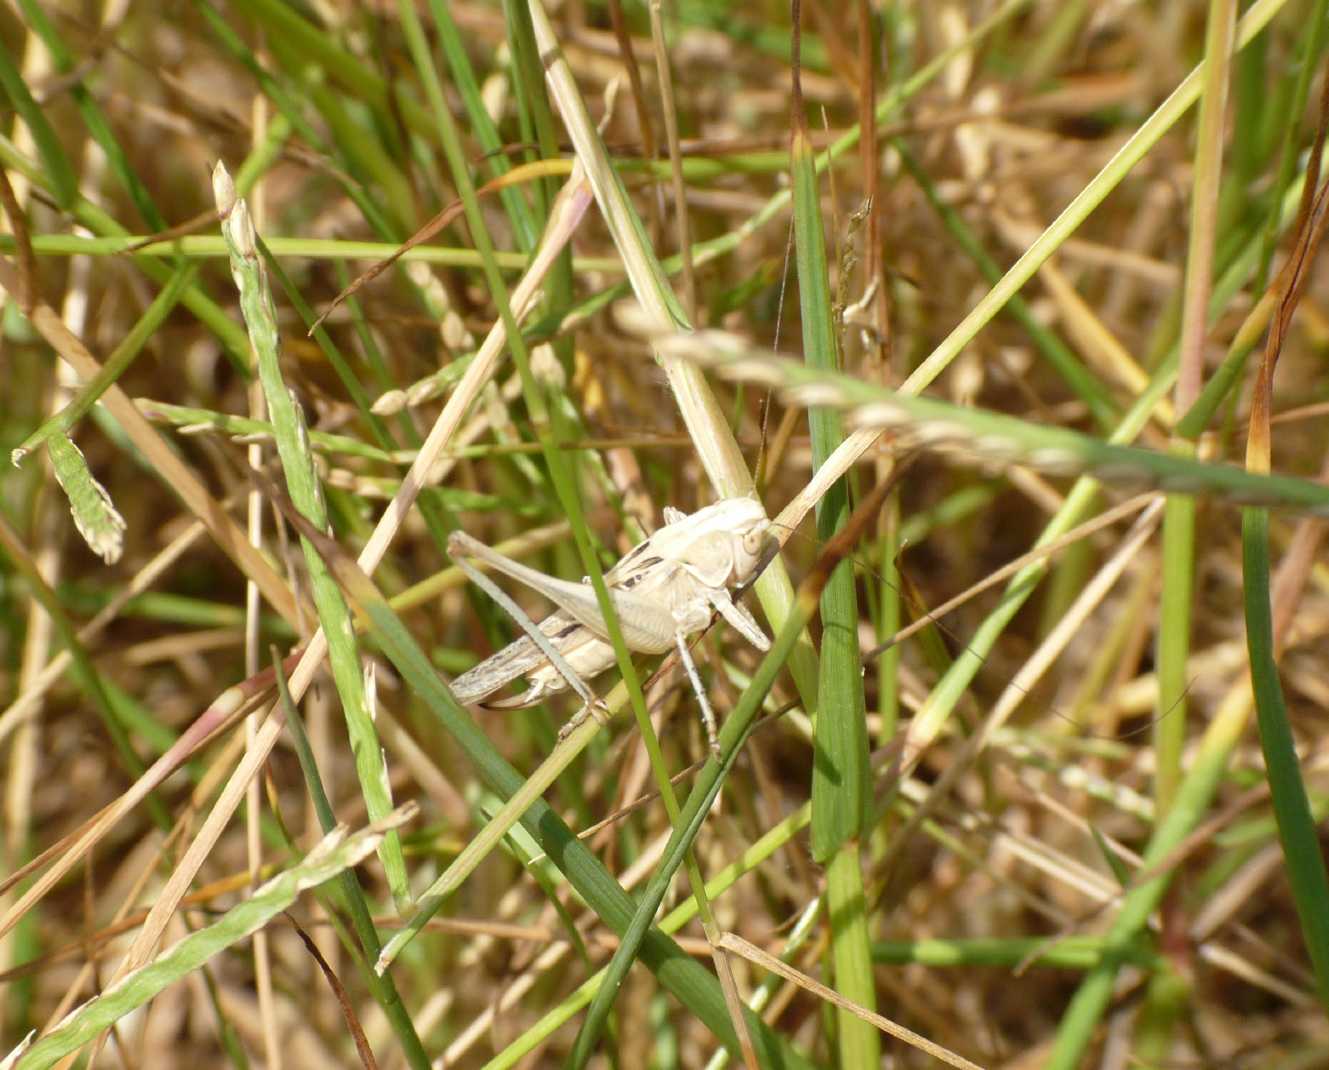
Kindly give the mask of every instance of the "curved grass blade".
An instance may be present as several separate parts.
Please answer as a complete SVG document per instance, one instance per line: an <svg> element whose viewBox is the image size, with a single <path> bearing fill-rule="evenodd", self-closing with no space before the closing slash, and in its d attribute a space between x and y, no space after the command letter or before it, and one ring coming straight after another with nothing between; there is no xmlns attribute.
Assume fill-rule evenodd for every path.
<svg viewBox="0 0 1329 1070"><path fill-rule="evenodd" d="M58 1027L27 1050L21 1064L31 1070L44 1070L174 983L199 968L222 951L257 931L276 915L289 907L302 892L322 884L361 862L376 850L385 834L413 818L417 808L412 802L387 815L384 820L348 837L346 826L339 826L310 851L304 860L261 886L247 900L230 910L219 921L182 939L151 963L130 973L66 1017Z"/></svg>
<svg viewBox="0 0 1329 1070"><path fill-rule="evenodd" d="M912 397L841 374L810 369L796 361L770 356L723 332L708 331L661 341L672 352L712 367L727 378L766 384L780 390L790 404L839 406L848 410L849 422L890 432L899 448L941 451L982 467L1021 464L1055 475L1087 475L1136 490L1143 488L1202 495L1237 504L1257 504L1329 517L1329 487L1307 479L1250 472L1229 464L1205 462L1107 442L1071 430L1038 425L1003 414L953 405L933 398Z"/></svg>
<svg viewBox="0 0 1329 1070"><path fill-rule="evenodd" d="M66 494L77 530L91 549L109 565L119 560L123 546L123 536L127 526L104 487L93 476L81 451L64 433L49 438L48 452L57 481Z"/></svg>

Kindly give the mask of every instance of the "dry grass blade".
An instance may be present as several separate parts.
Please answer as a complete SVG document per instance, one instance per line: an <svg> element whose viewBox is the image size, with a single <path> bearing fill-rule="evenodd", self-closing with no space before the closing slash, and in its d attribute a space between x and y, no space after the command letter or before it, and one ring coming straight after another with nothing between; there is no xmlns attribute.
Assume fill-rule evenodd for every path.
<svg viewBox="0 0 1329 1070"><path fill-rule="evenodd" d="M1318 814L1283 847L1270 778L1324 795L1326 594L1317 577L1329 500L1323 414L1325 170L1329 0L746 5L450 0L363 5L195 0L186 19L163 19L157 5L14 3L0 57L0 95L12 119L0 140L1 454L29 453L0 486L0 1055L115 986L114 971L226 916L338 822L359 828L389 800L419 799L422 821L291 911L319 954L281 923L178 969L147 1004L95 1022L116 1050L82 1045L58 1065L337 1066L517 1068L593 1061L699 1070L814 1063L944 1065L848 1009L872 1011L979 1065L1270 1064L1320 1047L1316 958L1323 893L1305 894ZM813 613L787 673L767 665L737 609L679 637L669 584L616 604L615 583L668 569L615 566L674 519L753 491L782 544L755 626L768 638L803 611L790 593L819 559L811 512L853 508L897 471L910 466L841 569L835 612ZM498 583L525 616L581 611L556 648L613 716L558 734L581 705L541 655L449 559L455 531L534 570ZM256 363L203 177L219 159L232 166L273 288ZM712 780L700 695L724 735L758 718L721 780ZM725 931L837 991L842 1006L725 948ZM1151 535L1159 495L1195 501L1194 538ZM327 514L283 488L293 447ZM355 662L365 715L348 729L344 667ZM278 406L256 408L261 372L279 387ZM633 918L657 893L678 898L667 912ZM338 585L351 613L319 616ZM81 514L55 484L48 440ZM617 641L595 632L595 612L618 620Z"/></svg>
<svg viewBox="0 0 1329 1070"><path fill-rule="evenodd" d="M356 1051L365 1070L378 1070L378 1063L369 1044L348 993L337 974L308 933L287 914L288 918L309 954L315 961L329 986L333 990L355 1045Z"/></svg>
<svg viewBox="0 0 1329 1070"><path fill-rule="evenodd" d="M300 863L264 884L247 900L209 927L191 934L162 954L155 962L124 977L65 1018L58 1026L21 1055L22 1066L44 1069L83 1044L129 1010L140 1006L168 985L192 971L230 945L252 933L285 908L303 891L320 885L373 852L383 834L413 819L417 808L412 802L376 824L351 836L342 826L318 843Z"/></svg>
<svg viewBox="0 0 1329 1070"><path fill-rule="evenodd" d="M237 808L251 779L255 776L275 744L282 725L282 718L270 715L260 729L151 910L121 969L129 969L145 960L150 948L159 940L171 915ZM367 573L375 569L421 490L431 482L430 475L448 441L495 366L502 349L504 331L501 323L497 323L435 424L395 496L375 528L356 564ZM525 309L534 299L540 278L564 243L569 239L588 202L579 181L569 181L561 210L552 214L548 238L531 269L513 293L514 310ZM309 687L327 652L327 640L320 630L309 640L290 676L291 695L298 701Z"/></svg>
<svg viewBox="0 0 1329 1070"><path fill-rule="evenodd" d="M217 500L207 491L199 478L163 441L120 387L110 386L103 397L103 404L167 486L171 488L207 527L218 547L235 561L241 572L257 584L266 601L288 621L296 621L296 607L289 590L264 557L249 544L243 532ZM27 310L30 320L57 353L86 380L96 376L102 367L81 341L70 332L60 317L49 305L39 301ZM0 259L0 286L13 295L21 292L21 285L12 267Z"/></svg>
<svg viewBox="0 0 1329 1070"><path fill-rule="evenodd" d="M720 946L790 981L821 999L870 1023L883 1032L914 1047L947 1065L967 1070L984 1070L979 1065L930 1041L926 1038L881 1016L843 998L835 991L762 950L743 938L729 932L721 937Z"/></svg>
<svg viewBox="0 0 1329 1070"><path fill-rule="evenodd" d="M1028 565L1048 558L1149 505L1156 497L1151 494L1137 496L1107 510L1085 523L990 572L979 582L939 605L930 607L920 619L894 633L882 643L870 649L861 656L865 662L892 646L900 643L940 620L981 593L1006 581Z"/></svg>
<svg viewBox="0 0 1329 1070"><path fill-rule="evenodd" d="M579 159L584 167L651 332L671 331L686 325L686 319L645 236L641 222L595 128L540 0L529 0L536 43L545 59L546 75ZM661 352L658 357L700 461L719 498L742 497L753 494L754 482L732 431L706 379L697 367ZM758 581L755 590L773 627L779 630L791 608L793 588L782 563L777 559ZM816 659L809 643L801 643L790 666L808 705L816 705L812 667Z"/></svg>
<svg viewBox="0 0 1329 1070"><path fill-rule="evenodd" d="M269 669L219 695L167 752L160 757L131 788L82 827L0 881L0 892L11 888L19 879L49 862L53 864L0 918L0 935L6 933L46 894L84 858L88 852L172 774L178 770L182 763L217 734L238 721L272 686L273 672ZM290 662L295 663L299 655L292 655Z"/></svg>

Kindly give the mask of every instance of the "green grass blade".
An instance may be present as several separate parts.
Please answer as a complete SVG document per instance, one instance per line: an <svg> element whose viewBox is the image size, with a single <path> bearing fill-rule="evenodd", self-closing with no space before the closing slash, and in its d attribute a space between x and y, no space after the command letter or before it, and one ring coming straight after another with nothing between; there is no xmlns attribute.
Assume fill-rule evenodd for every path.
<svg viewBox="0 0 1329 1070"><path fill-rule="evenodd" d="M318 480L301 411L282 377L276 314L246 203L236 198L224 167L219 164L213 179L242 310L252 342L287 487L296 508L319 530L326 530L328 519L322 488ZM393 809L383 752L368 703L361 661L350 612L334 579L313 547L306 542L303 549L320 623L328 639L330 663L354 753L356 770L371 820L381 820ZM403 904L410 898L406 870L399 837L390 830L382 840L381 857L394 897Z"/></svg>
<svg viewBox="0 0 1329 1070"><path fill-rule="evenodd" d="M822 593L821 612L823 628L817 709L824 712L827 700L835 706L827 716L818 716L813 773L813 857L823 863L847 840L862 834L870 792L867 765L867 744L861 676L858 670L857 609L851 561L838 565ZM832 313L819 193L809 144L796 132L792 150L796 258L805 360L810 368L834 372L839 363ZM815 405L809 409L814 469L823 465L844 438L839 411ZM841 476L816 506L818 538L824 543L842 529L849 516L848 481Z"/></svg>
<svg viewBox="0 0 1329 1070"><path fill-rule="evenodd" d="M841 996L871 1011L876 1011L876 994L868 945L867 901L858 850L869 819L872 792L863 677L859 667L858 612L853 563L845 559L837 564L819 598L822 628L812 768L812 855L826 870L833 984ZM833 314L818 182L797 83L791 161L794 189L795 254L805 361L811 369L838 370L840 362ZM873 1025L842 1008L836 1011L837 1063L844 1068L874 1068L880 1063L880 1035ZM825 464L844 439L841 413L834 408L813 407L808 410L814 471ZM825 544L845 527L850 509L848 477L840 476L816 504L817 536Z"/></svg>
<svg viewBox="0 0 1329 1070"><path fill-rule="evenodd" d="M1274 644L1269 579L1269 517L1265 509L1245 509L1242 528L1243 552L1243 581L1247 642L1261 744L1287 875L1314 973L1316 989L1323 1007L1329 1008L1329 885L1316 822L1311 813L1279 676Z"/></svg>
<svg viewBox="0 0 1329 1070"><path fill-rule="evenodd" d="M78 197L78 180L59 140L47 117L34 99L12 57L6 48L0 46L0 83L14 108L27 128L41 160L41 168L44 179L58 207L66 210Z"/></svg>
<svg viewBox="0 0 1329 1070"><path fill-rule="evenodd" d="M108 564L114 563L121 555L126 523L114 506L107 491L93 476L81 451L65 434L56 434L48 440L48 452L56 478L67 499L77 529L92 550Z"/></svg>
<svg viewBox="0 0 1329 1070"><path fill-rule="evenodd" d="M929 397L914 397L841 374L810 369L798 362L747 349L745 344L719 332L705 332L669 341L670 351L705 363L731 378L768 384L780 388L792 403L841 406L856 425L892 431L898 447L935 450L982 467L1020 462L1055 475L1088 474L1107 483L1209 496L1231 504L1256 504L1299 511L1318 516L1329 515L1329 488L1308 479L1253 473L1226 463L1214 463L1108 442L1066 429L1035 424L1002 414L958 406ZM1145 394L1136 407L1146 408L1152 399Z"/></svg>
<svg viewBox="0 0 1329 1070"><path fill-rule="evenodd" d="M461 749L490 789L506 800L523 789L523 777L505 761L456 700L418 644L367 576L347 559L336 544L295 513L290 517L304 536L317 546L336 576L367 617L372 637L403 677L407 685ZM541 798L535 799L520 821L586 902L614 932L624 934L634 915L636 902ZM718 980L661 932L651 928L640 944L640 960L657 976L658 980L725 1044L736 1049L737 1042ZM784 1037L750 1016L746 1023L757 1049L774 1065L796 1068L807 1064Z"/></svg>
<svg viewBox="0 0 1329 1070"><path fill-rule="evenodd" d="M14 464L20 464L24 455L56 435L68 434L74 426L95 404L108 387L126 373L151 337L155 334L176 305L185 289L191 286L197 273L197 264L181 263L175 270L166 287L161 290L140 318L107 358L99 374L81 387L73 399L27 438L10 456Z"/></svg>
<svg viewBox="0 0 1329 1070"><path fill-rule="evenodd" d="M99 995L70 1013L59 1025L25 1052L22 1064L26 1069L43 1070L96 1037L99 1033L229 947L253 934L294 903L301 893L322 884L358 864L377 849L386 831L407 821L416 812L412 803L389 815L386 821L348 836L344 827L328 835L299 863L262 885L244 902L230 910L215 923L184 938L147 965L133 971Z"/></svg>

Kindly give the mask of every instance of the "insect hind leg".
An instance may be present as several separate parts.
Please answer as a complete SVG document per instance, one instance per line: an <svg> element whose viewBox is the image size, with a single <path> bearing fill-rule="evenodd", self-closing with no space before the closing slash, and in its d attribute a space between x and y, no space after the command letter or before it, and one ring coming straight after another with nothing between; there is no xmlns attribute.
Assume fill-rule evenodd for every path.
<svg viewBox="0 0 1329 1070"><path fill-rule="evenodd" d="M587 708L604 707L601 701L560 653L550 640L530 618L495 584L458 555L454 560L458 568L477 586L483 590L521 627L568 684L583 700Z"/></svg>
<svg viewBox="0 0 1329 1070"><path fill-rule="evenodd" d="M558 742L561 743L588 719L593 717L601 727L606 727L610 723L611 715L604 701L593 696L591 701L584 703L558 731Z"/></svg>

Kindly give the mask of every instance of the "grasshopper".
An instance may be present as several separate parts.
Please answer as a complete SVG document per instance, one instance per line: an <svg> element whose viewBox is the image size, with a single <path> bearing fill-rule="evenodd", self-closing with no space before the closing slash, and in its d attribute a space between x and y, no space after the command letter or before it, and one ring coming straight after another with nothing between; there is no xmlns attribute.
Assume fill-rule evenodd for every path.
<svg viewBox="0 0 1329 1070"><path fill-rule="evenodd" d="M696 693L712 748L717 749L715 722L686 640L706 627L716 611L758 650L767 651L771 643L751 614L733 599L733 591L752 581L779 549L761 504L749 498L727 498L690 515L666 507L665 525L626 554L604 576L627 647L636 653L661 654L676 647ZM612 668L616 660L595 593L585 578L580 584L553 578L503 556L462 531L449 537L449 553L471 578L496 594L462 558L472 557L544 595L559 608L536 626L513 614L529 633L456 678L450 685L459 702L495 709L524 708L572 686L587 704L565 728L564 734L600 705L582 680ZM520 676L527 676L529 689L513 698L490 699L496 690ZM514 612L500 592L500 604Z"/></svg>

